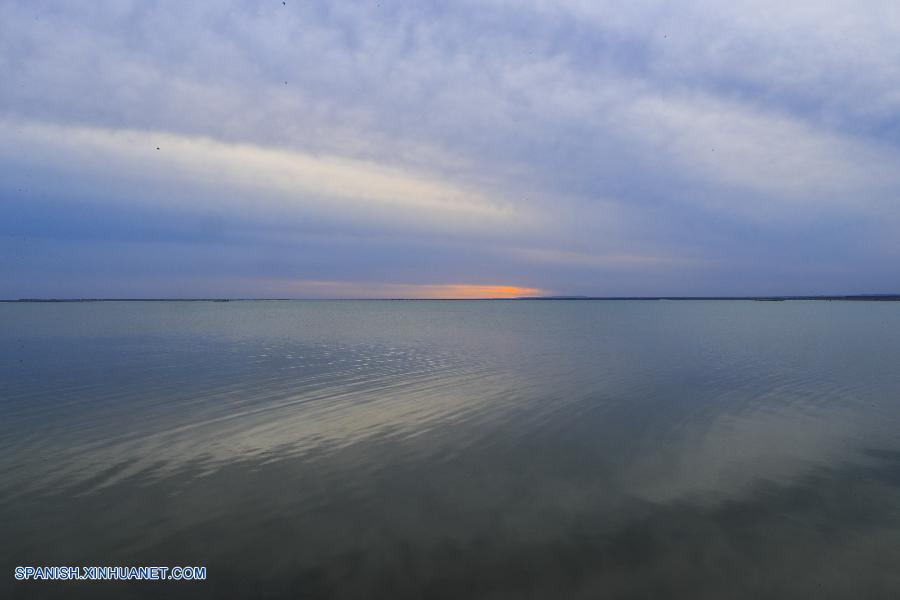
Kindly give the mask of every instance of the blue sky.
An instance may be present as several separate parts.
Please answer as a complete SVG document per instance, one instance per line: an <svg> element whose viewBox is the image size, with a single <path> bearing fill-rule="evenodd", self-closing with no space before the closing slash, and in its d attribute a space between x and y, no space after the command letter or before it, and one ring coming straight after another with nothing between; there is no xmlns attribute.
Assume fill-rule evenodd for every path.
<svg viewBox="0 0 900 600"><path fill-rule="evenodd" d="M610 295L715 295L897 292L900 286L900 4L894 1L630 1L331 2L282 0L253 2L0 2L0 297L453 297L547 294Z"/></svg>

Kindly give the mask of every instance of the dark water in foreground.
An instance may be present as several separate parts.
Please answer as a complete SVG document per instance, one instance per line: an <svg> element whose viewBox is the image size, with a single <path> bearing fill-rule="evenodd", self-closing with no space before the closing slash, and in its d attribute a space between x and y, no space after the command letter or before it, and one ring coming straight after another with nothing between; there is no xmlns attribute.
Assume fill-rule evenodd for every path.
<svg viewBox="0 0 900 600"><path fill-rule="evenodd" d="M400 302L89 303L85 304L0 304L0 596L103 595L110 597L493 598L900 598L900 304L885 302ZM187 583L15 583L15 565L198 565L208 567L208 581Z"/></svg>

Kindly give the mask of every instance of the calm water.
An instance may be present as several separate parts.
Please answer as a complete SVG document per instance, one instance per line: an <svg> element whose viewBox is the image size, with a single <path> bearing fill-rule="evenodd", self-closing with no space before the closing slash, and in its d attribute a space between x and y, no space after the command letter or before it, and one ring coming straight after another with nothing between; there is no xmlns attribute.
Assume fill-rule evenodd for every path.
<svg viewBox="0 0 900 600"><path fill-rule="evenodd" d="M356 302L0 304L0 594L132 597L458 598L900 598L900 304L884 302L402 302ZM158 565L206 565L206 583L14 583L14 565Z"/></svg>

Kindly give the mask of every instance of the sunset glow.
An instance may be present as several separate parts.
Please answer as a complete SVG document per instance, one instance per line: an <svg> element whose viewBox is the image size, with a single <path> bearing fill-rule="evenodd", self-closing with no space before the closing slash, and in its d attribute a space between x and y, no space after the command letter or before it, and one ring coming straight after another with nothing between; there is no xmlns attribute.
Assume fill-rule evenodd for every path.
<svg viewBox="0 0 900 600"><path fill-rule="evenodd" d="M283 285L276 284L269 288L269 295L279 297L289 297L365 299L505 299L550 295L549 290L511 285L453 284L417 284L321 281L302 281Z"/></svg>
<svg viewBox="0 0 900 600"><path fill-rule="evenodd" d="M543 295L542 289L502 285L450 284L448 285L433 285L413 286L419 295L410 297L430 298L467 299L505 298L512 298Z"/></svg>

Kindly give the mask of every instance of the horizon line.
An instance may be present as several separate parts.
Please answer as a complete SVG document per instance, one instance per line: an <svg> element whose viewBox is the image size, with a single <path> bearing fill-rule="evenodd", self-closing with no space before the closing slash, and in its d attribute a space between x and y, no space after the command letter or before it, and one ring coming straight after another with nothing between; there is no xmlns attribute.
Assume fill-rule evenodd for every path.
<svg viewBox="0 0 900 600"><path fill-rule="evenodd" d="M494 301L576 301L591 300L602 301L699 300L759 300L778 301L801 300L863 300L900 301L900 293L866 293L861 294L775 295L742 295L718 296L714 295L680 296L665 295L653 296L595 296L571 295L465 298L420 298L410 297L360 298L338 297L329 298L247 297L230 298L226 297L145 297L123 298L119 297L79 298L14 298L0 299L0 303L54 303L77 302L217 302L286 301L481 301L485 300Z"/></svg>

